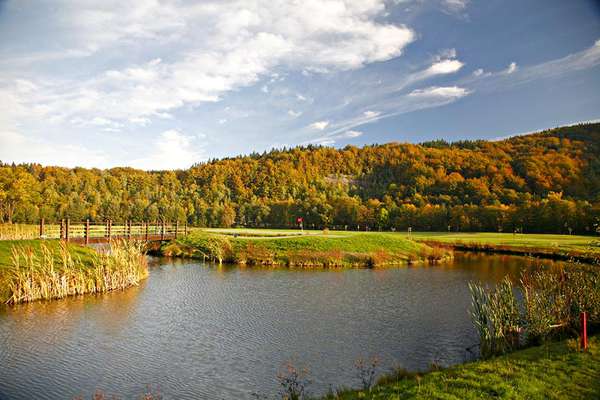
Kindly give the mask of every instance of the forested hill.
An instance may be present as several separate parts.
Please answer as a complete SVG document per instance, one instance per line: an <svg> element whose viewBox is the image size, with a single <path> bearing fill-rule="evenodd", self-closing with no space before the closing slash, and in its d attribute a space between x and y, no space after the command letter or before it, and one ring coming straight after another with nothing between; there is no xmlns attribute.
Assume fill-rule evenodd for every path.
<svg viewBox="0 0 600 400"><path fill-rule="evenodd" d="M419 145L391 143L360 148L348 146L343 149L310 146L210 161L183 171L146 172L129 168L96 169L45 167L35 164L0 166L0 220L17 222L35 222L42 217L51 222L64 218L75 220L153 220L160 216L202 226L228 226L235 225L280 227L293 226L297 217L302 216L307 227L332 227L352 229L392 229L486 231L562 232L593 233L600 218L600 124L582 124L496 141L427 142Z"/></svg>

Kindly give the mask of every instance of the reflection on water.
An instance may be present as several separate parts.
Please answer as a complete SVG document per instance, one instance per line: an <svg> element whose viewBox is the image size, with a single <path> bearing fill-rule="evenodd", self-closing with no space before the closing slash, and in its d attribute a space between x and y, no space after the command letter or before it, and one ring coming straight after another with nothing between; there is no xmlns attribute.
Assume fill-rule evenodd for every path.
<svg viewBox="0 0 600 400"><path fill-rule="evenodd" d="M459 253L452 263L435 266L416 266L386 269L314 270L215 266L181 260L151 259L151 276L139 286L124 291L0 309L0 399L67 399L82 395L89 397L97 388L119 396L137 398L148 384L158 387L165 398L250 398L252 393L273 394L277 389L276 375L280 367L290 360L309 368L312 394L324 393L330 386L357 386L353 364L357 358L378 355L386 368L399 365L409 369L424 369L433 361L446 365L464 361L466 347L478 341L467 314L470 299L467 284L473 280L494 284L508 275L516 279L522 270L537 267L540 261L511 256L489 256ZM550 266L558 263L543 261Z"/></svg>

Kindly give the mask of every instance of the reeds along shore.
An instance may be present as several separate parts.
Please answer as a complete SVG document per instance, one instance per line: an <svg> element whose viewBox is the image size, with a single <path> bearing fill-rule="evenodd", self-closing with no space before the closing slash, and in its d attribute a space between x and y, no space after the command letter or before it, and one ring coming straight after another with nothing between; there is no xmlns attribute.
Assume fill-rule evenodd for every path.
<svg viewBox="0 0 600 400"><path fill-rule="evenodd" d="M523 272L520 280L515 286L510 279L506 277L496 288L488 289L480 284L470 283L472 301L471 313L473 322L479 334L481 355L485 357L512 351L524 345L544 343L548 338L570 336L580 331L580 312L586 312L591 327L600 324L600 275L597 265L590 266L580 265L557 270L545 269L532 272Z"/></svg>
<svg viewBox="0 0 600 400"><path fill-rule="evenodd" d="M10 267L6 269L0 278L5 293L0 295L0 301L10 304L14 304L46 299L56 299L74 295L105 292L118 289L122 289L137 284L149 274L142 244L134 242L116 241L111 243L106 252L90 252L89 259L82 260L81 256L74 255L68 244L61 242L57 248L52 248L45 244L41 244L38 251L31 247L15 245L11 251L11 260Z"/></svg>

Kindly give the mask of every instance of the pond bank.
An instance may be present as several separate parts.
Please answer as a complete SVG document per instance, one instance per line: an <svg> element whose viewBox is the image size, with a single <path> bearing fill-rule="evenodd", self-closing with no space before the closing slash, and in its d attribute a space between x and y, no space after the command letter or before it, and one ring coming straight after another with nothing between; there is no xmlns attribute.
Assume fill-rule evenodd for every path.
<svg viewBox="0 0 600 400"><path fill-rule="evenodd" d="M568 261L592 264L600 259L600 254L591 251L587 252L583 251L571 250L567 251L559 249L554 249L550 247L535 247L514 245L496 244L473 242L466 243L462 242L449 242L434 240L419 240L420 243L452 250L465 251L481 252L485 253L524 256L542 258L561 261Z"/></svg>
<svg viewBox="0 0 600 400"><path fill-rule="evenodd" d="M519 351L492 359L464 364L450 368L424 373L408 373L401 370L384 377L370 390L347 390L326 396L323 400L380 399L469 399L494 398L529 399L596 399L600 397L600 336L590 337L589 351L583 352L577 350L577 339L572 339L548 344Z"/></svg>
<svg viewBox="0 0 600 400"><path fill-rule="evenodd" d="M210 261L246 265L266 265L296 267L377 267L428 262L432 264L441 262L452 257L452 251L448 249L412 241L397 235L371 233L367 234L337 235L288 236L275 238L269 237L233 236L202 231L196 231L185 237L174 240L162 246L159 251L160 255L190 257Z"/></svg>

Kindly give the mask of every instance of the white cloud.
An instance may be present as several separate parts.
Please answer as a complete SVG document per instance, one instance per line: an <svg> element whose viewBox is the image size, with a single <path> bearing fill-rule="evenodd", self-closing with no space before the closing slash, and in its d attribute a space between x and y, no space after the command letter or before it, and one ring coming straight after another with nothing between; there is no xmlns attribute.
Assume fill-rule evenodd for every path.
<svg viewBox="0 0 600 400"><path fill-rule="evenodd" d="M147 62L127 65L121 69L112 69L80 81L46 82L35 95L19 91L22 104L28 108L41 105L47 106L46 117L89 120L95 116L116 121L145 121L185 105L219 101L225 93L255 83L263 76L279 79L271 70L279 66L295 70L331 71L359 68L369 63L388 60L401 55L405 46L416 38L414 32L405 26L381 22L378 18L386 12L384 0L361 2L344 0L285 2L235 0L227 3L202 3L194 5L175 1L144 0L131 5L115 0L100 2L79 2L63 9L59 5L56 13L62 18L49 18L48 23L58 31L62 29L71 33L62 44L83 47L87 53L124 48L133 53L147 46L149 42L171 43L170 60L153 59ZM298 95L299 100L307 99Z"/></svg>
<svg viewBox="0 0 600 400"><path fill-rule="evenodd" d="M368 110L363 113L364 117L368 118L369 119L375 118L381 114L381 113L377 111Z"/></svg>
<svg viewBox="0 0 600 400"><path fill-rule="evenodd" d="M176 130L172 129L163 132L153 140L152 146L153 152L146 157L132 160L130 163L133 167L149 170L182 169L187 168L196 163L205 160L206 158L202 149L198 150L198 146L194 144L198 137L190 136L184 134Z"/></svg>
<svg viewBox="0 0 600 400"><path fill-rule="evenodd" d="M423 89L418 89L414 90L408 94L408 96L415 97L425 98L426 97L451 98L460 98L466 96L471 92L465 88L454 86L449 87L431 87Z"/></svg>
<svg viewBox="0 0 600 400"><path fill-rule="evenodd" d="M442 2L449 10L454 11L460 11L466 8L469 2L469 0L442 0Z"/></svg>
<svg viewBox="0 0 600 400"><path fill-rule="evenodd" d="M7 161L9 160L18 163L39 163L45 165L57 165L71 167L105 167L109 166L109 159L104 152L90 149L84 146L77 144L71 144L57 143L53 141L28 137L18 132L10 130L5 130L0 127L0 160Z"/></svg>
<svg viewBox="0 0 600 400"><path fill-rule="evenodd" d="M142 117L133 117L129 119L129 122L133 124L139 125L143 127L144 127L150 124L151 122L152 121L148 118Z"/></svg>
<svg viewBox="0 0 600 400"><path fill-rule="evenodd" d="M288 115L292 117L292 118L296 118L300 116L303 113L299 111L295 111L291 109L287 111Z"/></svg>
<svg viewBox="0 0 600 400"><path fill-rule="evenodd" d="M514 73L517 69L518 68L516 63L515 62L511 62L507 68L505 72L508 74L510 74Z"/></svg>
<svg viewBox="0 0 600 400"><path fill-rule="evenodd" d="M342 134L343 137L353 138L358 137L363 135L363 132L361 131L353 130L349 130Z"/></svg>
<svg viewBox="0 0 600 400"><path fill-rule="evenodd" d="M432 76L440 74L445 74L454 73L460 70L464 65L461 61L453 59L446 59L448 60L443 60L435 63L428 68L425 72L425 76Z"/></svg>
<svg viewBox="0 0 600 400"><path fill-rule="evenodd" d="M319 130L321 131L325 129L329 126L329 121L318 121L309 125L309 129L310 128L314 130Z"/></svg>
<svg viewBox="0 0 600 400"><path fill-rule="evenodd" d="M313 103L314 99L310 97L298 93L295 95L296 99L297 100L301 102L312 103Z"/></svg>
<svg viewBox="0 0 600 400"><path fill-rule="evenodd" d="M321 137L319 138L313 139L302 144L312 144L324 146L329 146L335 144L336 140L330 137Z"/></svg>
<svg viewBox="0 0 600 400"><path fill-rule="evenodd" d="M313 139L306 141L301 144L315 144L325 146L333 145L340 139L344 139L355 138L363 135L362 131L353 130L349 130L341 133L337 132L334 134L330 134Z"/></svg>
<svg viewBox="0 0 600 400"><path fill-rule="evenodd" d="M600 65L600 40L597 40L592 46L580 51L561 58L548 61L533 65L519 66L514 62L510 63L507 68L497 72L485 72L479 75L474 74L471 78L463 80L460 84L467 84L476 85L477 92L486 91L493 91L523 84L535 80L550 78L555 77L573 72L590 68Z"/></svg>

